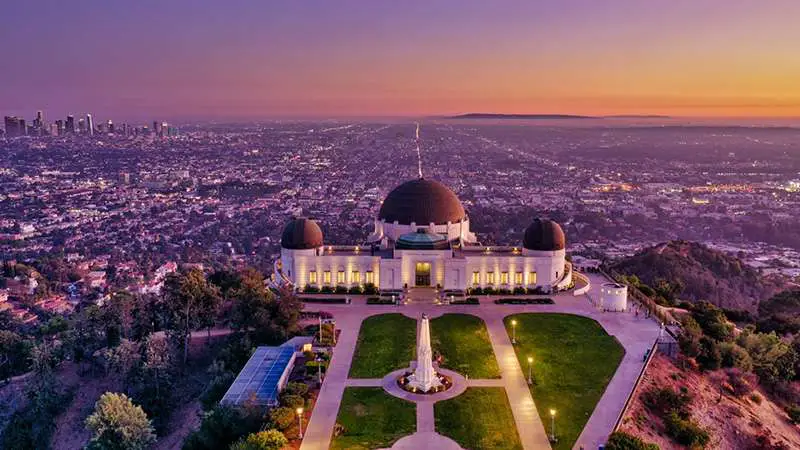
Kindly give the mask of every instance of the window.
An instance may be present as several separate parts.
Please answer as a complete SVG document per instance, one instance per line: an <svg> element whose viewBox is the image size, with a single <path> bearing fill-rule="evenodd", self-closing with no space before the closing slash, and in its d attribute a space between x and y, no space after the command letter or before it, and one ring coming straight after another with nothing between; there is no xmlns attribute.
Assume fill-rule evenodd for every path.
<svg viewBox="0 0 800 450"><path fill-rule="evenodd" d="M360 272L358 271L354 271L352 272L351 283L357 284L360 284L361 282Z"/></svg>
<svg viewBox="0 0 800 450"><path fill-rule="evenodd" d="M309 274L309 284L318 284L317 273L316 271L310 271Z"/></svg>
<svg viewBox="0 0 800 450"><path fill-rule="evenodd" d="M331 272L329 271L324 271L323 274L323 283L328 285L331 284Z"/></svg>
<svg viewBox="0 0 800 450"><path fill-rule="evenodd" d="M537 280L536 272L530 272L529 275L528 284L531 285L535 285Z"/></svg>
<svg viewBox="0 0 800 450"><path fill-rule="evenodd" d="M494 285L495 283L495 279L494 272L487 272L487 284Z"/></svg>
<svg viewBox="0 0 800 450"><path fill-rule="evenodd" d="M366 279L366 283L370 284L374 284L374 273L371 271L367 271L365 274Z"/></svg>
<svg viewBox="0 0 800 450"><path fill-rule="evenodd" d="M509 276L508 272L501 272L500 284L505 285L507 285L509 282Z"/></svg>
<svg viewBox="0 0 800 450"><path fill-rule="evenodd" d="M475 271L475 272L472 273L472 284L476 286L480 284L480 272Z"/></svg>
<svg viewBox="0 0 800 450"><path fill-rule="evenodd" d="M341 270L337 272L337 284L345 284L346 280L345 279L345 272Z"/></svg>
<svg viewBox="0 0 800 450"><path fill-rule="evenodd" d="M516 272L515 275L515 279L514 283L517 285L523 285L523 272Z"/></svg>

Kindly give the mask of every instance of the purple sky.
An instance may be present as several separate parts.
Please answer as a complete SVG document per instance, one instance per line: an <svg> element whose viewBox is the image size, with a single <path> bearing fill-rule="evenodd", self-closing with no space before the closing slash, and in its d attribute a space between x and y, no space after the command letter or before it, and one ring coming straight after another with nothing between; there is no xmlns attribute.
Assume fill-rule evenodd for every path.
<svg viewBox="0 0 800 450"><path fill-rule="evenodd" d="M675 0L663 3L640 0L479 1L443 0L393 2L309 0L233 0L225 1L185 0L114 2L94 0L30 2L17 0L0 5L2 56L0 75L0 114L30 115L43 108L50 117L91 112L101 119L247 118L313 116L450 114L470 111L603 114L658 113L682 115L800 115L800 0Z"/></svg>

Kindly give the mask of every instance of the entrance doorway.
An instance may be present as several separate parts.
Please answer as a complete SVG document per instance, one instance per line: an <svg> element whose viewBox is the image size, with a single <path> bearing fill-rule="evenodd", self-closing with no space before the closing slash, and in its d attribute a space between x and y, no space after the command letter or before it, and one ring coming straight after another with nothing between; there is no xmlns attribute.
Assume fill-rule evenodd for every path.
<svg viewBox="0 0 800 450"><path fill-rule="evenodd" d="M415 269L415 286L431 286L431 264L428 262L417 262Z"/></svg>

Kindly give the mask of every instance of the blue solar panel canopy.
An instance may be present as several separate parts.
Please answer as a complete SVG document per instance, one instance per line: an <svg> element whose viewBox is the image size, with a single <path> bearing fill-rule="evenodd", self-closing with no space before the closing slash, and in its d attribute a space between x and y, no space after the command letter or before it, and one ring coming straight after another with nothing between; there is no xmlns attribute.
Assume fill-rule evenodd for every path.
<svg viewBox="0 0 800 450"><path fill-rule="evenodd" d="M248 402L261 406L272 406L278 403L278 396L283 384L284 384L294 362L295 352L291 346L279 347L269 347L263 346L257 348L219 403L238 405Z"/></svg>

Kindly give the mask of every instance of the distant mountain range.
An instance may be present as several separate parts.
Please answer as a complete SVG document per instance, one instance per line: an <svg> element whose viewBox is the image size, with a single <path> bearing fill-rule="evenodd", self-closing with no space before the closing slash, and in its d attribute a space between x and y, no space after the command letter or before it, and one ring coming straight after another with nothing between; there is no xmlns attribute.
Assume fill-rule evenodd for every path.
<svg viewBox="0 0 800 450"><path fill-rule="evenodd" d="M512 114L490 113L468 113L446 117L450 119L510 119L539 120L562 119L604 119L609 118L632 119L653 118L666 119L670 116L652 115L624 115L602 116L594 116L563 114Z"/></svg>

